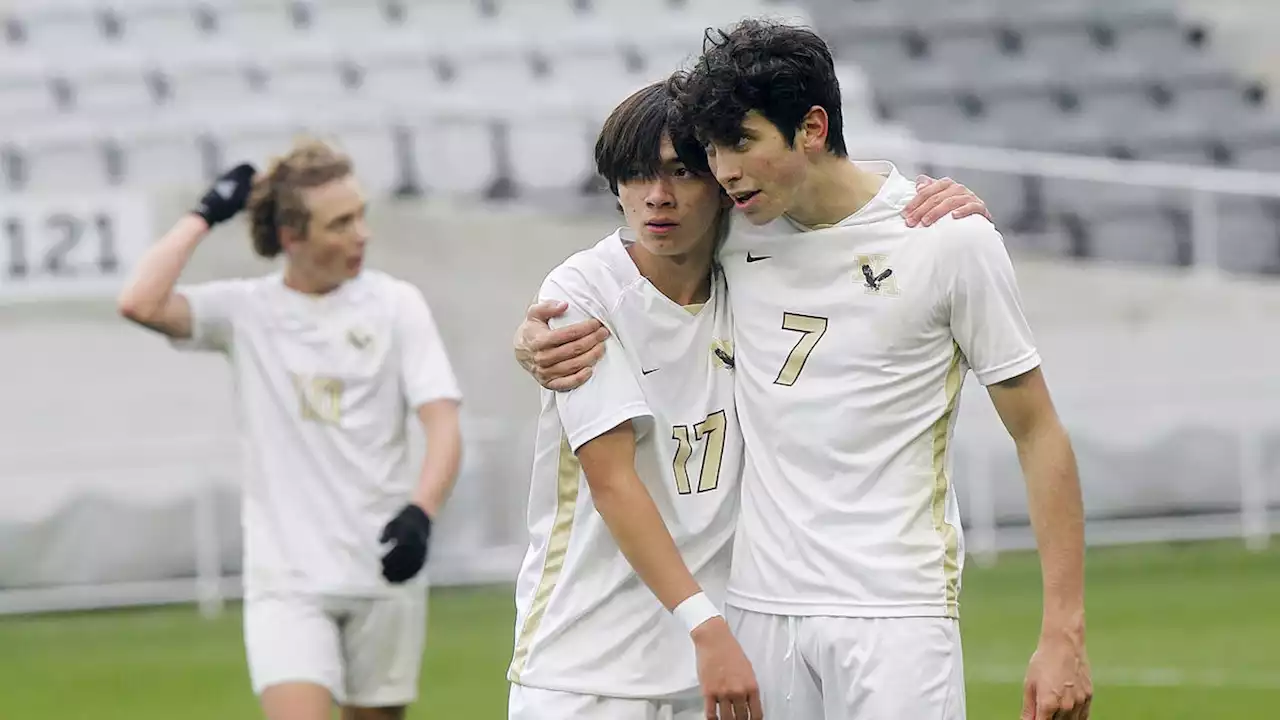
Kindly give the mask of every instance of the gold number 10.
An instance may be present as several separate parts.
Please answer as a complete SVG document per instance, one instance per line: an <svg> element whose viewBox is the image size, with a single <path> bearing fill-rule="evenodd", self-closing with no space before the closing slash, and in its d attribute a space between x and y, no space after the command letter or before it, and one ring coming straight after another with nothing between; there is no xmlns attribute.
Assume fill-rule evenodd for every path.
<svg viewBox="0 0 1280 720"><path fill-rule="evenodd" d="M692 439L689 426L674 426L672 438L679 442L674 460L674 470L677 489L680 494L689 494L693 492L687 464L693 453L693 441L706 441L698 483L697 492L701 493L717 489L724 447L727 419L726 412L722 410L712 414L692 428Z"/></svg>

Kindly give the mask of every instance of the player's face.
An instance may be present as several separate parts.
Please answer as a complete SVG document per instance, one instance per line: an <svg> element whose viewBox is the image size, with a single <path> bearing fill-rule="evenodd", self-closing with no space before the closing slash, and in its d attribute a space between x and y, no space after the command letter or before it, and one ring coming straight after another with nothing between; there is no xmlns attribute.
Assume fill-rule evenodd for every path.
<svg viewBox="0 0 1280 720"><path fill-rule="evenodd" d="M735 204L752 224L761 225L777 219L791 207L798 190L807 173L808 161L799 142L788 143L784 135L760 113L751 110L742 123L742 138L735 146L712 143L707 147L709 163L718 180Z"/></svg>
<svg viewBox="0 0 1280 720"><path fill-rule="evenodd" d="M348 176L304 191L303 198L310 212L310 222L305 240L290 249L290 262L306 273L317 285L334 287L357 276L362 270L366 246L371 236L366 221L366 201L353 174Z"/></svg>
<svg viewBox="0 0 1280 720"><path fill-rule="evenodd" d="M656 177L619 183L618 196L629 226L636 235L639 243L647 251L658 256L680 256L702 248L715 240L722 206L722 197L715 179L694 173L681 162L669 137L664 134L660 151L661 167Z"/></svg>

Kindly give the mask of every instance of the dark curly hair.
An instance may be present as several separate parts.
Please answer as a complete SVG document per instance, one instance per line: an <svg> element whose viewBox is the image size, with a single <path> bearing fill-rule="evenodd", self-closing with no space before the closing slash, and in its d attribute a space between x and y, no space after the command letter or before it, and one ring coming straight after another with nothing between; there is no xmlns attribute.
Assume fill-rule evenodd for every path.
<svg viewBox="0 0 1280 720"><path fill-rule="evenodd" d="M253 244L256 253L265 258L274 258L282 252L279 229L286 227L293 228L304 236L311 216L302 196L303 191L349 176L353 171L353 164L349 157L319 140L307 139L297 142L287 155L273 159L267 171L256 176L247 206Z"/></svg>
<svg viewBox="0 0 1280 720"><path fill-rule="evenodd" d="M689 128L680 122L674 101L667 92L665 82L656 82L634 93L615 108L603 125L595 146L595 160L597 172L608 183L613 194L617 196L619 184L639 179L650 179L658 175L662 164L660 155L661 141L664 132L669 135L679 159L693 173L710 176L710 171L704 150Z"/></svg>
<svg viewBox="0 0 1280 720"><path fill-rule="evenodd" d="M827 150L840 157L848 156L843 127L841 94L830 49L813 30L764 19L745 19L726 31L711 28L704 33L703 52L691 69L674 74L668 84L683 123L690 125L701 141L732 146L742 139L742 122L749 111L759 111L791 144L807 113L815 106L823 107L828 116Z"/></svg>

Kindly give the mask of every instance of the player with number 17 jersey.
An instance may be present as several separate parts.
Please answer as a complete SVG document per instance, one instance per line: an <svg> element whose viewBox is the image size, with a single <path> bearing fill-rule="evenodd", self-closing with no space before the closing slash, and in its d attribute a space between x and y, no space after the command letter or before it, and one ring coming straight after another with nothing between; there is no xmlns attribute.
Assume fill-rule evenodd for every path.
<svg viewBox="0 0 1280 720"><path fill-rule="evenodd" d="M655 698L698 694L695 649L686 628L662 606L630 565L595 507L575 452L588 441L631 419L636 430L636 468L690 571L712 602L723 607L736 524L743 446L734 405L732 324L724 276L716 269L709 301L700 306L681 306L657 290L638 270L628 252L628 230L620 230L561 264L544 280L539 299L565 301L570 308L552 324L558 327L595 317L611 330L603 357L584 386L563 394L543 390L529 500L530 545L517 581L517 640L508 678L517 685L556 691L624 698Z"/></svg>

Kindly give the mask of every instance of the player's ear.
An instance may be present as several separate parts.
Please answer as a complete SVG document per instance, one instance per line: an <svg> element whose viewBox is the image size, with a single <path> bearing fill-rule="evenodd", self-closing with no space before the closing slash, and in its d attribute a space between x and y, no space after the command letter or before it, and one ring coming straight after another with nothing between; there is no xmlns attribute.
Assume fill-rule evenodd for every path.
<svg viewBox="0 0 1280 720"><path fill-rule="evenodd" d="M300 243L304 239L302 233L296 228L290 225L285 225L279 228L278 233L281 249L287 253L293 245Z"/></svg>
<svg viewBox="0 0 1280 720"><path fill-rule="evenodd" d="M806 114L802 120L797 135L797 144L801 150L808 152L824 152L827 147L827 137L829 130L829 116L823 107L814 105Z"/></svg>

